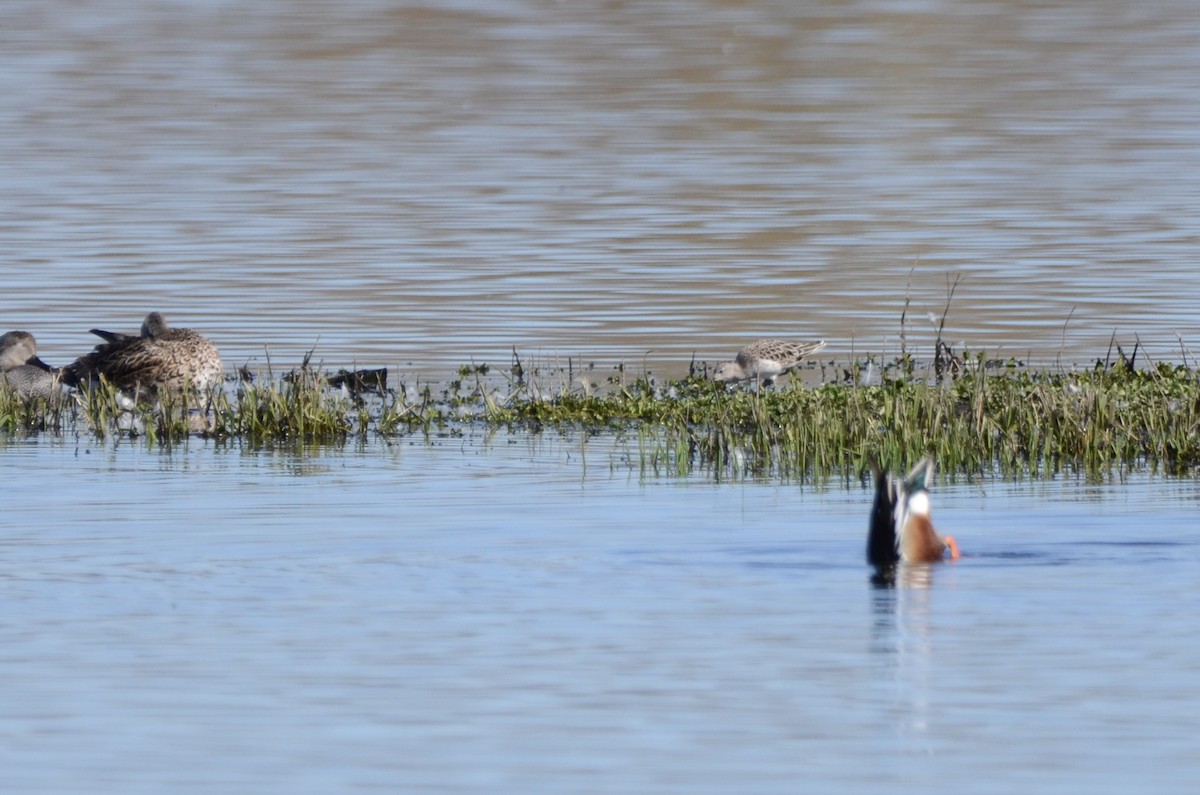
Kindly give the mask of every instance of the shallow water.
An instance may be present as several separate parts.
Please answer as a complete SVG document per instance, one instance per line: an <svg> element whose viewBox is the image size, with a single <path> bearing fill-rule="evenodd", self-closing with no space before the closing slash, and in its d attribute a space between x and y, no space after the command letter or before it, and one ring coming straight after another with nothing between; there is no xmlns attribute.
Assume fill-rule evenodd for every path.
<svg viewBox="0 0 1200 795"><path fill-rule="evenodd" d="M951 343L1043 363L1104 358L1113 332L1128 351L1139 336L1150 356L1179 360L1196 341L1200 289L1193 187L1200 176L1200 53L1193 5L1181 0L1134 6L1113 0L1060 7L1005 0L908 3L678 2L585 5L461 0L415 5L358 0L322 5L285 0L248 4L193 0L160 3L101 0L60 13L40 3L11 4L0 37L0 69L13 78L0 100L0 235L6 291L3 324L34 331L54 364L90 347L89 327L133 329L150 308L215 337L231 365L293 364L312 346L329 365L393 366L438 381L466 362L508 363L514 345L528 358L566 358L681 375L693 355L710 362L758 336L829 339L828 356L895 352L908 293L908 346L928 355L952 274L963 274L945 326Z"/></svg>
<svg viewBox="0 0 1200 795"><path fill-rule="evenodd" d="M15 441L4 448L6 511L0 598L8 606L0 626L0 762L19 791L225 792L432 791L628 792L963 791L1189 791L1200 768L1200 651L1193 631L1200 555L1193 521L1200 490L1194 483L1135 477L1124 483L946 484L935 489L938 524L955 532L966 552L961 561L914 572L894 591L873 588L862 556L869 493L859 488L659 479L636 470L636 445L609 438L509 437L504 434L297 453L222 449L197 441L168 454L131 445Z"/></svg>

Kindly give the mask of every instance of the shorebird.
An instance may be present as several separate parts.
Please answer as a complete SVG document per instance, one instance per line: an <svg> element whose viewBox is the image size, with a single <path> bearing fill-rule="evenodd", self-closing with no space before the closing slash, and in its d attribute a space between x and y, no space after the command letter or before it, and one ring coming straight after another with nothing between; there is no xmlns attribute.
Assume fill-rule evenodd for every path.
<svg viewBox="0 0 1200 795"><path fill-rule="evenodd" d="M28 401L39 398L55 399L61 394L59 372L38 358L35 338L29 332L17 330L5 333L0 338L0 386L7 387L14 391L20 399Z"/></svg>
<svg viewBox="0 0 1200 795"><path fill-rule="evenodd" d="M222 365L217 347L192 329L170 327L160 313L152 312L145 317L139 336L93 329L89 332L105 340L91 352L64 368L65 380L70 385L92 382L103 378L121 390L181 393L187 388L204 391L221 383Z"/></svg>
<svg viewBox="0 0 1200 795"><path fill-rule="evenodd" d="M771 339L760 339L749 344L738 353L734 361L720 363L713 374L714 380L723 382L755 380L756 386L770 386L777 377L792 370L806 357L823 349L826 344L824 340L806 343L796 343Z"/></svg>
<svg viewBox="0 0 1200 795"><path fill-rule="evenodd" d="M899 563L929 563L943 560L948 550L952 560L960 556L957 544L953 536L940 536L933 527L928 489L932 482L934 473L934 462L928 457L921 460L903 480L898 480L876 465L872 466L876 489L870 521L867 548L867 561L881 572L892 569Z"/></svg>

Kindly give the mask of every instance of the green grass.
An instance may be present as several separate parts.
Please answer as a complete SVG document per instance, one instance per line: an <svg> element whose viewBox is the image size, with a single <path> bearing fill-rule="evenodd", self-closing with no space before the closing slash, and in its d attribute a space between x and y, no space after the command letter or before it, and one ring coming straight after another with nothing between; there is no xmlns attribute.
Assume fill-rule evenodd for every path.
<svg viewBox="0 0 1200 795"><path fill-rule="evenodd" d="M29 402L23 401L10 388L0 386L0 433L12 435L31 434L42 432L61 433L74 424L76 403L70 401L49 401L45 399L37 399Z"/></svg>
<svg viewBox="0 0 1200 795"><path fill-rule="evenodd" d="M329 445L402 435L464 432L472 428L505 428L534 433L544 428L629 432L638 449L630 464L653 474L675 476L701 471L719 479L753 477L820 478L861 472L873 456L886 466L902 468L931 453L943 472L965 476L1043 477L1066 471L1096 475L1132 467L1183 475L1200 468L1200 375L1187 367L1165 364L1138 370L1123 365L1037 373L1010 366L986 366L981 356L953 376L937 378L905 358L882 368L882 383L857 386L866 361L844 368L841 381L808 388L790 385L760 392L726 387L697 377L662 383L643 378L626 382L624 373L600 390L564 382L551 389L532 382L525 373L495 372L486 365L465 366L443 387L401 385L390 393L353 396L329 388L325 377L308 369L290 380L245 383L217 392L123 408L114 390L102 386L58 404L26 403L0 392L0 433L78 433L143 435L148 444L174 445L194 435L259 444L286 442Z"/></svg>

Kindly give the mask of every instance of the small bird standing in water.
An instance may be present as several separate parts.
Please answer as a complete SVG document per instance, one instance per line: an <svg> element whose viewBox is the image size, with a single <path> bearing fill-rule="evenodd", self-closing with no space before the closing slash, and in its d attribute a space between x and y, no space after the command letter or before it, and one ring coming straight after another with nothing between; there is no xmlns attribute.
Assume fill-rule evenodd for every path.
<svg viewBox="0 0 1200 795"><path fill-rule="evenodd" d="M869 529L867 552L868 562L882 572L893 568L899 563L929 563L943 560L948 549L952 560L960 557L957 541L951 536L940 536L933 527L928 487L933 482L934 462L928 457L921 460L903 480L898 480L876 465L872 466L876 488Z"/></svg>
<svg viewBox="0 0 1200 795"><path fill-rule="evenodd" d="M19 398L26 401L42 398L53 400L61 395L59 371L49 366L38 357L35 337L28 332L19 330L5 333L0 338L0 387L5 386L15 391Z"/></svg>
<svg viewBox="0 0 1200 795"><path fill-rule="evenodd" d="M798 366L803 359L823 349L826 344L824 340L806 343L796 343L772 339L760 339L749 344L738 353L734 361L721 363L714 372L712 379L723 382L742 381L754 379L756 388L770 386L776 378Z"/></svg>
<svg viewBox="0 0 1200 795"><path fill-rule="evenodd" d="M123 391L166 392L181 394L186 387L202 392L221 383L222 365L218 349L213 343L191 329L170 327L161 313L153 312L146 316L139 336L93 329L89 332L105 340L91 352L64 368L66 382L71 385L92 382L102 377Z"/></svg>

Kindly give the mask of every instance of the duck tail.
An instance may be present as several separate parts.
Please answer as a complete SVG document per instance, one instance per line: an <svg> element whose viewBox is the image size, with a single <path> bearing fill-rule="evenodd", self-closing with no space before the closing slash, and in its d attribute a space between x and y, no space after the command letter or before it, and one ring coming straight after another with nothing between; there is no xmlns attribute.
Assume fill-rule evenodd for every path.
<svg viewBox="0 0 1200 795"><path fill-rule="evenodd" d="M867 561L878 570L884 570L895 566L900 560L897 542L896 523L896 514L898 495L894 485L887 472L880 467L877 461L872 460L871 469L875 484L875 495L870 518L867 546Z"/></svg>

